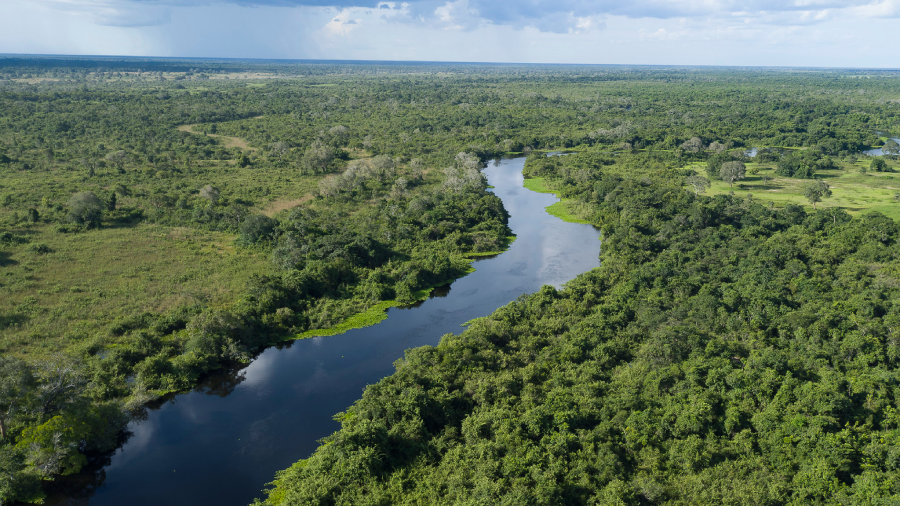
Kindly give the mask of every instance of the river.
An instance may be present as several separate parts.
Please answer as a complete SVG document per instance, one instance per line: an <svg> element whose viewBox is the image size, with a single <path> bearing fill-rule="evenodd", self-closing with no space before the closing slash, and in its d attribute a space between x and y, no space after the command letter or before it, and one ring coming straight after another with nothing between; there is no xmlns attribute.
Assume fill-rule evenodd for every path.
<svg viewBox="0 0 900 506"><path fill-rule="evenodd" d="M265 350L245 368L214 375L196 390L170 398L149 410L144 420L130 424L131 437L92 475L69 480L70 492L56 494L45 504L106 506L187 505L247 506L277 472L308 456L318 447L317 440L340 429L332 417L360 398L365 387L394 372L393 364L408 348L437 344L443 334L462 332L461 324L494 311L522 294L536 292L544 283L557 286L599 265L599 231L590 225L566 223L546 213L544 208L558 201L554 195L531 192L523 187L524 158L504 160L485 169L485 175L511 215L510 226L518 238L504 254L475 262L475 272L432 294L431 298L413 308L391 308L384 322L336 336L312 338Z"/></svg>

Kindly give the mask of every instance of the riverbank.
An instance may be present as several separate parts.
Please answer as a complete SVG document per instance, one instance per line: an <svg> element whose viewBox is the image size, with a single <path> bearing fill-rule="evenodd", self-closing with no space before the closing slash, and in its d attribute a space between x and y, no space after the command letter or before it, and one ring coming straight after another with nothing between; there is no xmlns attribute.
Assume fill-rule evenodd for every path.
<svg viewBox="0 0 900 506"><path fill-rule="evenodd" d="M434 290L444 286L448 286L457 280L476 271L475 267L471 267L461 276L451 278L422 289L412 292L412 302L403 302L396 300L382 301L357 314L352 315L339 324L329 328L321 329L313 329L285 339L286 341L291 340L338 335L353 329L359 329L376 325L387 318L387 310L394 307L411 307L428 299ZM496 256L505 252L515 240L515 236L508 236L502 250L496 251L468 253L462 256L471 263L484 258Z"/></svg>
<svg viewBox="0 0 900 506"><path fill-rule="evenodd" d="M545 208L550 215L558 218L566 222L582 224L590 224L592 223L579 217L573 209L577 202L571 199L563 199L558 192L548 187L544 178L538 177L525 179L523 186L528 189L540 193L548 193L554 195L561 200Z"/></svg>

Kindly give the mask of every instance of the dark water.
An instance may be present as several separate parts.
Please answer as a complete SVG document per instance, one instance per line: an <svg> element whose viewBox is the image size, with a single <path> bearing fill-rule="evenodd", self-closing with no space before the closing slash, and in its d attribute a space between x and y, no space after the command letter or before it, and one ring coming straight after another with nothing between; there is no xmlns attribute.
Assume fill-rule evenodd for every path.
<svg viewBox="0 0 900 506"><path fill-rule="evenodd" d="M487 314L525 293L535 292L544 284L559 285L599 265L599 231L588 225L566 223L545 213L544 208L557 201L553 195L534 193L522 187L523 158L504 161L484 171L511 215L510 226L518 237L508 251L496 257L477 261L475 272L457 281L414 309L391 308L388 319L372 327L350 331L342 335L297 341L288 347L268 349L245 368L216 376L195 391L178 396L149 411L147 419L130 427L133 435L94 478L92 490L53 498L50 504L131 505L192 505L243 506L262 495L261 489L282 469L311 454L317 448L317 440L336 431L340 425L331 419L361 396L364 387L394 372L393 363L407 348L437 344L443 334L462 332L461 323Z"/></svg>

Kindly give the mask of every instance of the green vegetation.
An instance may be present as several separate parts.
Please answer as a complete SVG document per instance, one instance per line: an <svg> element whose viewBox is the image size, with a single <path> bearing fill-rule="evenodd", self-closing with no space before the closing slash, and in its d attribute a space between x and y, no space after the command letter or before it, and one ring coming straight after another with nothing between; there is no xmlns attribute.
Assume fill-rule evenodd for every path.
<svg viewBox="0 0 900 506"><path fill-rule="evenodd" d="M184 60L4 57L0 59L0 491L0 501L41 499L40 481L73 472L115 448L129 415L163 393L190 389L205 372L249 359L267 344L378 323L388 307L420 300L429 289L470 272L470 258L504 251L511 239L506 212L478 172L485 162L509 153L528 153L526 186L561 197L548 211L561 218L604 226L603 270L514 303L433 349L412 350L396 375L375 386L343 418L344 428L313 456L280 476L268 502L482 501L545 502L726 502L724 477L740 482L734 501L782 503L895 495L895 455L893 315L894 221L900 215L894 146L874 132L900 130L900 86L895 72L871 72L866 80L844 71L742 70L511 65L295 64ZM857 153L882 143L888 156L871 159ZM578 153L550 159L539 153L551 149Z"/></svg>
<svg viewBox="0 0 900 506"><path fill-rule="evenodd" d="M576 205L576 202L569 200L559 200L561 201L547 207L546 210L549 214L568 222L581 223L590 223L580 218L570 210L570 206ZM557 192L548 187L545 183L544 177L528 178L524 182L524 187L530 190L541 193L552 193L560 196Z"/></svg>
<svg viewBox="0 0 900 506"><path fill-rule="evenodd" d="M575 154L552 163L537 159L525 169L592 209L589 219L603 228L602 266L569 282L563 290L546 287L474 322L460 336L446 335L438 346L410 350L391 376L366 389L362 398L338 418L343 426L311 456L279 474L264 504L433 504L467 502L533 504L888 504L900 500L898 453L900 446L900 343L895 332L900 316L900 226L877 212L855 219L841 210L808 212L792 204L777 212L746 198L697 196L681 187L681 178L671 171L628 178L609 173L603 161Z"/></svg>
<svg viewBox="0 0 900 506"><path fill-rule="evenodd" d="M900 189L900 173L893 172L898 166L896 161L886 160L888 172L859 171L869 165L870 161L858 161L852 164L848 161L838 162L836 168L817 172L817 177L827 182L833 195L826 198L818 205L826 209L833 208L842 209L854 216L873 210L880 212L893 219L900 219L900 207L894 197ZM708 195L727 194L731 192L744 199L748 196L761 202L770 203L779 208L792 204L810 206L809 202L803 194L803 188L810 180L779 177L771 163L747 163L748 173L745 179L731 187L724 181L712 179ZM686 167L699 172L705 169L701 164L693 164ZM755 174L749 173L754 167L759 171Z"/></svg>
<svg viewBox="0 0 900 506"><path fill-rule="evenodd" d="M261 347L287 339L330 334L381 321L388 306L408 304L426 297L432 288L471 272L469 256L501 252L511 239L501 200L486 191L478 149L446 156L439 171L417 158L368 152L346 145L343 126L316 136L295 161L286 142L274 142L264 151L223 133L216 119L261 116L244 98L257 99L240 87L233 97L208 100L207 89L118 81L46 91L23 86L0 90L4 179L0 191L0 259L3 271L0 280L0 354L26 377L40 378L47 366L64 359L79 382L74 401L50 412L39 407L49 383L27 380L8 387L0 449L4 480L0 499L37 500L43 495L37 484L56 475L76 473L90 461L115 448L128 414L162 394L191 388L204 373L230 363L248 361ZM198 96L202 105L184 111Z"/></svg>
<svg viewBox="0 0 900 506"><path fill-rule="evenodd" d="M368 327L377 324L387 318L386 309L400 305L399 301L392 300L375 303L375 305L346 319L341 323L330 328L310 330L296 336L296 338L301 339L319 336L328 336L340 334L352 329ZM423 290L412 295L417 296L423 295L427 297L429 290Z"/></svg>

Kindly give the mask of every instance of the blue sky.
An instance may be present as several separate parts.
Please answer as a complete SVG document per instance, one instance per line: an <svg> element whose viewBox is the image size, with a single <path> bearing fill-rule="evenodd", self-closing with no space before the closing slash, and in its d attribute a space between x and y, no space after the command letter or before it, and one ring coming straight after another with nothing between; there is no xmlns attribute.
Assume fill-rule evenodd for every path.
<svg viewBox="0 0 900 506"><path fill-rule="evenodd" d="M633 0L629 2L605 0L531 0L509 1L471 0L427 0L403 2L380 2L353 0L1 0L0 18L6 21L0 35L0 53L17 53L276 58L639 64L870 67L900 68L900 0Z"/></svg>

